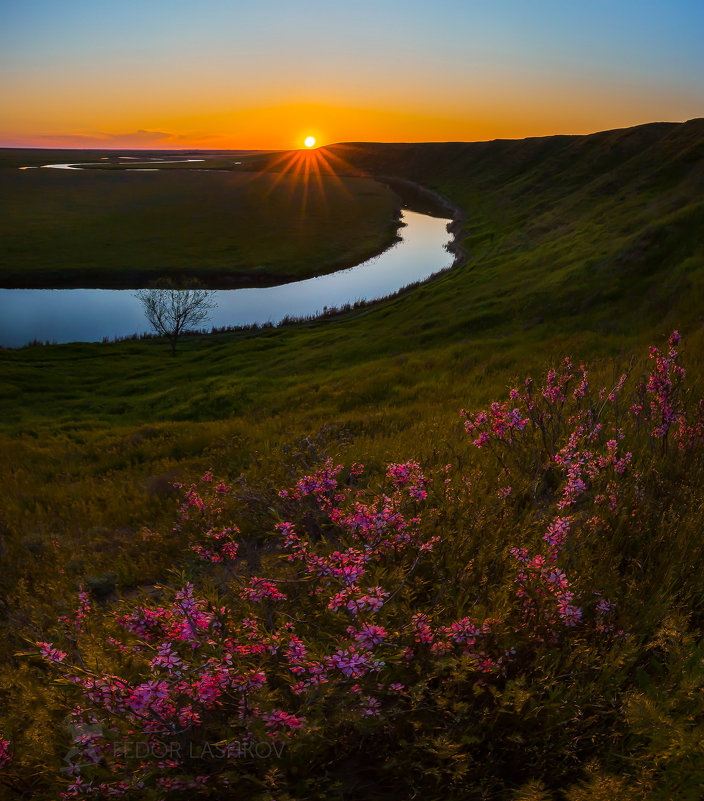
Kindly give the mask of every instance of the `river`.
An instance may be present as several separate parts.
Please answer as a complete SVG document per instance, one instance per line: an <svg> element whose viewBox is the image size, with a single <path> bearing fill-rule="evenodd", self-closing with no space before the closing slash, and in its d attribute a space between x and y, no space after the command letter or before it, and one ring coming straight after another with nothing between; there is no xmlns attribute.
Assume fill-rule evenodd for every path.
<svg viewBox="0 0 704 801"><path fill-rule="evenodd" d="M379 255L354 267L314 278L272 287L214 291L214 300L217 305L212 311L207 322L207 328L271 323L276 325L286 318L303 318L316 316L332 308L385 297L412 283L423 281L452 265L454 257L446 248L452 238L447 229L450 220L404 210L402 216L401 241ZM149 332L149 326L133 290L75 289L0 289L0 345L4 347L20 347L33 341L62 343L81 341L99 341Z"/></svg>

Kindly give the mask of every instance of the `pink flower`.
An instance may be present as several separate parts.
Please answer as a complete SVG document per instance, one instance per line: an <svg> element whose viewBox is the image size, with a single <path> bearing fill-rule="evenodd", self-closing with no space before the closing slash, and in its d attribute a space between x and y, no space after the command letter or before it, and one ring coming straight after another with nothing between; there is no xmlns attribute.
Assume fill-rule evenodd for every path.
<svg viewBox="0 0 704 801"><path fill-rule="evenodd" d="M570 532L571 518L556 517L550 524L547 531L543 537L544 541L548 544L552 562L556 559L557 555L564 545Z"/></svg>
<svg viewBox="0 0 704 801"><path fill-rule="evenodd" d="M171 673L178 671L183 666L183 660L177 655L172 652L172 644L166 643L159 648L158 655L151 660L150 665L153 671L161 667Z"/></svg>
<svg viewBox="0 0 704 801"><path fill-rule="evenodd" d="M363 623L361 629L357 631L352 627L348 630L360 644L363 648L370 650L382 643L387 635L383 627L374 625L367 623Z"/></svg>
<svg viewBox="0 0 704 801"><path fill-rule="evenodd" d="M54 648L52 643L44 642L38 642L35 644L39 647L41 656L48 661L58 664L62 663L67 658L67 653L62 651L57 648Z"/></svg>
<svg viewBox="0 0 704 801"><path fill-rule="evenodd" d="M277 601L286 599L286 595L279 591L273 583L265 579L254 577L250 580L249 585L242 590L242 594L244 598L254 601L270 600Z"/></svg>
<svg viewBox="0 0 704 801"><path fill-rule="evenodd" d="M361 707L363 717L375 716L379 716L381 708L380 702L376 699L366 695L362 700Z"/></svg>
<svg viewBox="0 0 704 801"><path fill-rule="evenodd" d="M357 652L353 645L347 649L340 649L332 656L325 659L330 668L334 668L340 671L343 675L354 678L358 678L362 676L367 672L368 666L368 657L366 652Z"/></svg>
<svg viewBox="0 0 704 801"><path fill-rule="evenodd" d="M268 713L262 716L268 729L276 729L287 728L290 730L301 729L305 722L305 718L277 709L273 709Z"/></svg>
<svg viewBox="0 0 704 801"><path fill-rule="evenodd" d="M162 701L168 697L168 685L166 681L150 681L136 686L132 691L128 700L129 707L134 711L138 713L142 713L154 704L158 702Z"/></svg>
<svg viewBox="0 0 704 801"><path fill-rule="evenodd" d="M11 754L9 749L11 744L9 740L0 737L0 768L1 768L10 762L12 758L12 754Z"/></svg>

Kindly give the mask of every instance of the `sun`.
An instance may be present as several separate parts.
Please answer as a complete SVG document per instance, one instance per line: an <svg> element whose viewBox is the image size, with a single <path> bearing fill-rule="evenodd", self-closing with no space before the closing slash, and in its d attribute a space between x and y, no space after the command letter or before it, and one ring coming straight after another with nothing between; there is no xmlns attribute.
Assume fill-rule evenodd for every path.
<svg viewBox="0 0 704 801"><path fill-rule="evenodd" d="M305 138L304 143L307 148L311 148L315 145L316 141L314 137L309 135Z"/></svg>

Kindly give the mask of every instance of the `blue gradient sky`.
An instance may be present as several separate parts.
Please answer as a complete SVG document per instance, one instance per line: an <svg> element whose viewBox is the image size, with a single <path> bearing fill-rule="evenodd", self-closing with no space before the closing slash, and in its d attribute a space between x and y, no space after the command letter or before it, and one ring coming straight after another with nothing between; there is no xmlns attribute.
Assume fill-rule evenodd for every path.
<svg viewBox="0 0 704 801"><path fill-rule="evenodd" d="M181 0L118 0L110 3L82 0L0 0L0 146L296 147L308 132L324 142L351 140L464 140L587 132L659 120L681 120L704 115L704 0L581 2L534 0L403 2L399 0L363 0L347 5L314 0L247 3L204 0L198 4Z"/></svg>

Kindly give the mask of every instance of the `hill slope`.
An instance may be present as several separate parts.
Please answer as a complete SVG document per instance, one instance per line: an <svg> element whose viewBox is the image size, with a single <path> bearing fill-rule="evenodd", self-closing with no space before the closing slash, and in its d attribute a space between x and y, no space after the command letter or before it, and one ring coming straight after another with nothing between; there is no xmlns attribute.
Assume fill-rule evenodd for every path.
<svg viewBox="0 0 704 801"><path fill-rule="evenodd" d="M332 163L342 160L370 173L399 175L442 192L463 208L467 216L462 235L472 265L473 311L484 310L474 324L490 324L505 318L506 306L499 298L514 295L514 311L525 324L539 315L547 319L588 312L590 320L595 315L604 327L623 324L622 314L611 320L615 303L633 324L657 322L663 312L681 306L684 315L696 314L696 303L701 300L701 270L704 254L704 118L681 124L654 124L584 136L562 136L516 141L434 144L349 144L329 148Z"/></svg>

